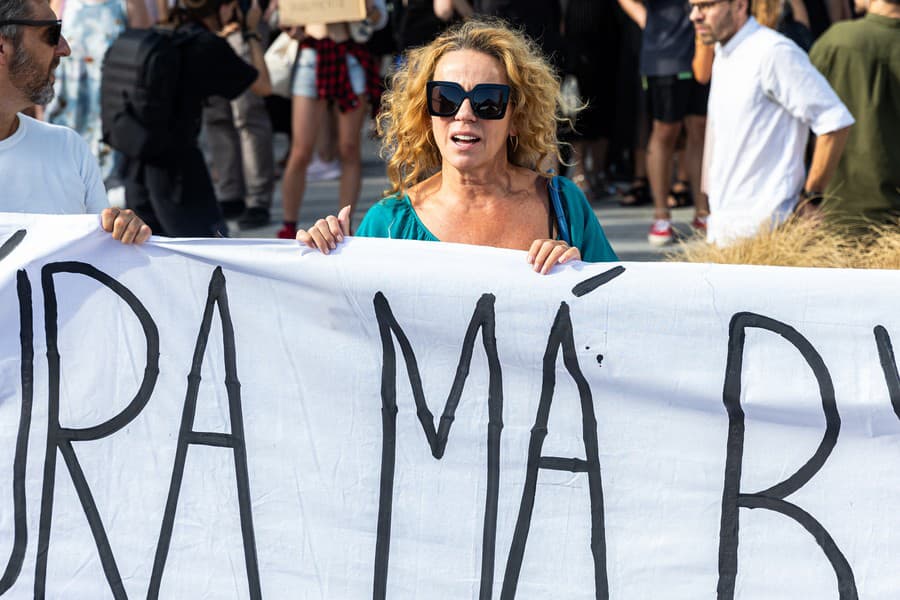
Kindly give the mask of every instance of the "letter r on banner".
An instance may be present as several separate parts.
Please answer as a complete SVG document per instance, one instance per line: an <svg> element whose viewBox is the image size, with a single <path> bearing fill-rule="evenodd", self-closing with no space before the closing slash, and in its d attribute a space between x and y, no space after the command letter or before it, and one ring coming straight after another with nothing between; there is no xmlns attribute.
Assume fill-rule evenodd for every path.
<svg viewBox="0 0 900 600"><path fill-rule="evenodd" d="M858 595L852 569L831 536L814 517L785 498L805 485L822 467L837 443L841 423L835 400L834 388L824 361L808 340L793 328L779 321L753 313L744 312L733 315L730 325L727 362L723 400L728 413L729 423L720 533L718 596L719 600L733 600L738 566L739 508L761 508L777 512L794 520L812 534L831 564L837 579L840 600L856 600ZM755 493L742 493L740 489L745 429L745 417L741 405L741 384L745 335L748 328L764 329L782 336L798 350L812 370L818 384L826 421L826 431L814 455L792 476L766 490Z"/></svg>
<svg viewBox="0 0 900 600"><path fill-rule="evenodd" d="M84 511L97 547L102 566L114 598L119 600L127 597L101 517L74 449L72 442L97 440L112 435L125 427L137 417L149 401L159 373L159 332L150 314L134 294L118 281L88 264L79 262L59 262L46 265L42 270L42 282L45 310L45 325L49 371L49 391L47 436L34 588L34 598L44 599L53 508L57 452L62 454ZM105 422L90 428L65 428L59 424L61 360L58 347L58 306L53 276L57 273L79 274L92 278L107 287L121 298L137 316L146 339L146 365L140 387L133 399L119 414Z"/></svg>

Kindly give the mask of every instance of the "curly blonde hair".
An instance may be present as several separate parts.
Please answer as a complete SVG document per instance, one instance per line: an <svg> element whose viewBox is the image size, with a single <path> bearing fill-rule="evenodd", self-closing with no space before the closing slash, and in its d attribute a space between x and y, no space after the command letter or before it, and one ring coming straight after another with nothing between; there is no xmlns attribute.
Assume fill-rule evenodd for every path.
<svg viewBox="0 0 900 600"><path fill-rule="evenodd" d="M391 185L390 193L401 193L436 172L441 164L441 157L432 132L431 119L426 106L426 82L432 79L438 62L445 54L460 50L474 50L496 58L504 67L510 88L510 104L515 106L510 127L519 133L516 139L506 144L509 163L535 170L549 157L560 158L557 131L558 123L569 121L560 112L560 81L536 44L519 32L511 30L503 21L491 19L474 19L450 28L429 44L409 51L404 65L390 79L389 88L382 97L382 109L377 119L377 132L382 138L382 156L387 162L387 172Z"/></svg>

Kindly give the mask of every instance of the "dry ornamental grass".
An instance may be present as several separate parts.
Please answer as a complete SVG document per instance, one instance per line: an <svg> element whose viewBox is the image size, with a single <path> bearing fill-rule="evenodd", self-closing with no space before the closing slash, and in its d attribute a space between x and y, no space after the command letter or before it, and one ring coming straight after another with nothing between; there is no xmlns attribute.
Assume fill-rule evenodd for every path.
<svg viewBox="0 0 900 600"><path fill-rule="evenodd" d="M755 237L738 241L727 247L721 247L706 243L701 239L693 239L682 242L665 258L669 261L700 263L739 264L808 267L878 269L900 269L900 219L890 223L870 223L863 225L851 226L828 222L816 222L810 219L794 217L779 227L763 227Z"/></svg>

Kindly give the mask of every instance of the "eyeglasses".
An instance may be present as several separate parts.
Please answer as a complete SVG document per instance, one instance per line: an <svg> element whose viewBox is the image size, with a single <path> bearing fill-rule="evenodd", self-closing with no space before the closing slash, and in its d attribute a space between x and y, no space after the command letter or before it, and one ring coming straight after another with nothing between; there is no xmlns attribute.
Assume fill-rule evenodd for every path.
<svg viewBox="0 0 900 600"><path fill-rule="evenodd" d="M427 86L427 107L430 115L440 117L448 117L456 115L465 100L469 99L473 112L478 118L488 120L501 120L505 115L509 99L510 89L508 85L498 84L478 84L467 92L458 83L441 81L428 81Z"/></svg>
<svg viewBox="0 0 900 600"><path fill-rule="evenodd" d="M55 48L60 43L62 22L61 20L41 20L19 19L13 19L0 21L0 27L11 25L18 25L38 27L47 27L45 39L46 43Z"/></svg>
<svg viewBox="0 0 900 600"><path fill-rule="evenodd" d="M722 2L731 1L729 0L704 0L706 1L694 2L687 2L685 5L685 10L688 15L692 14L693 10L696 8L700 14L705 14L713 6Z"/></svg>

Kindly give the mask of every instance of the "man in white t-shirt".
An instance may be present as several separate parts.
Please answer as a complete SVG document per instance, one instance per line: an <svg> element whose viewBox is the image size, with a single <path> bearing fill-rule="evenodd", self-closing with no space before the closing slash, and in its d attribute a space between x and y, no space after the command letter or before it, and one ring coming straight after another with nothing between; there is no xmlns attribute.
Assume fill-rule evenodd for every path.
<svg viewBox="0 0 900 600"><path fill-rule="evenodd" d="M60 24L46 0L4 0L0 6L0 187L0 212L67 214L100 213L102 228L124 243L143 243L151 236L150 228L131 211L109 207L97 162L80 136L70 129L41 122L18 113L32 105L45 105L53 96L54 71L61 58L70 54L68 43L60 34Z"/></svg>
<svg viewBox="0 0 900 600"><path fill-rule="evenodd" d="M789 39L761 25L747 13L748 0L690 0L691 19L700 38L706 45L716 43L708 108L705 181L711 210L707 231L709 241L722 244L754 235L765 222L775 226L782 222L797 208L799 199L820 197L837 166L854 119L824 78L811 64L806 54ZM810 129L818 136L808 174L804 167L804 155ZM816 212L812 205L803 205L801 211Z"/></svg>

